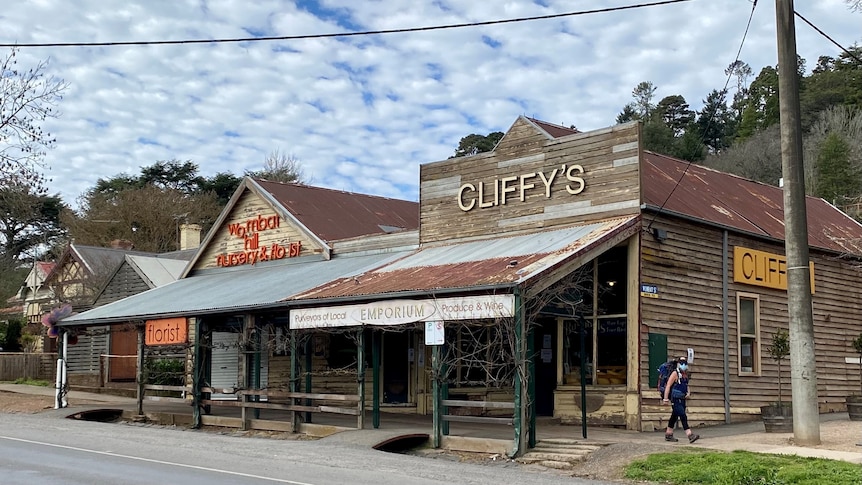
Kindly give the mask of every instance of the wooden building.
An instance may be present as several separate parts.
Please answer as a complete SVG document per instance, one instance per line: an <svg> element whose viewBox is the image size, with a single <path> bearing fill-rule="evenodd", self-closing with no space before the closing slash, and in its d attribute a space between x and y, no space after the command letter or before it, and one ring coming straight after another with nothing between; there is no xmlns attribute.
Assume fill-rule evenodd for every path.
<svg viewBox="0 0 862 485"><path fill-rule="evenodd" d="M178 282L66 319L64 326L184 319L193 344L194 374L204 378L187 382L197 399L248 397L265 386L272 405L280 392L355 394L386 411L436 415L446 389L452 401L513 402L515 408L487 404L484 414L498 415L505 408L521 434L535 415L555 416L565 425L582 422L648 430L662 427L668 410L659 406L654 369L669 356L690 355L694 396L689 408L692 423L714 424L752 418L762 405L777 400L778 370L764 352L775 330L788 327L781 189L642 150L639 124L631 123L585 133L520 116L491 152L422 165L419 204L303 186L245 179ZM862 331L858 262L862 254L862 226L823 200L808 197L809 239L815 292L813 296L819 397L822 412L843 409L843 397L859 383L858 367L845 362L852 354L849 341ZM452 356L445 371L431 363ZM231 368L225 376L215 372L227 361ZM440 321L439 340L429 339Z"/></svg>

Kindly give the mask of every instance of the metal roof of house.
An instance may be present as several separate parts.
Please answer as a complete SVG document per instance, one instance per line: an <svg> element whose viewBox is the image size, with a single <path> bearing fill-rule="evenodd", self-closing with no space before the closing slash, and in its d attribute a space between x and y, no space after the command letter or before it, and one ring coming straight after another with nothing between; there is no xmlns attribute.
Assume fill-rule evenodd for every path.
<svg viewBox="0 0 862 485"><path fill-rule="evenodd" d="M167 284L85 312L68 317L61 322L62 326L99 324L180 316L189 316L247 310L257 308L284 306L282 301L295 294L337 278L348 278L405 256L409 251L394 252L333 257L330 261L314 257L296 258L244 266L212 270Z"/></svg>
<svg viewBox="0 0 862 485"><path fill-rule="evenodd" d="M149 286L151 288L165 285L178 279L183 270L189 261L175 259L152 257L136 255L126 255L125 260Z"/></svg>
<svg viewBox="0 0 862 485"><path fill-rule="evenodd" d="M644 162L642 168L642 187L643 201L651 211L661 210L670 213L686 216L758 236L784 240L783 189L650 152L644 152ZM821 198L806 197L809 242L809 246L837 252L862 255L862 225ZM648 221L651 216L645 214L644 219Z"/></svg>
<svg viewBox="0 0 862 485"><path fill-rule="evenodd" d="M292 296L294 300L329 298L347 298L376 295L406 291L427 292L458 289L465 290L493 287L509 287L527 282L565 263L580 257L596 257L591 251L600 249L603 244L616 238L626 238L639 231L638 216L631 216L544 232L421 248L410 255L379 268L347 278L340 278Z"/></svg>
<svg viewBox="0 0 862 485"><path fill-rule="evenodd" d="M279 183L255 178L256 183L270 194L302 224L324 241L334 241L366 235L389 233L397 231L419 229L419 204L415 202L309 186L295 183Z"/></svg>
<svg viewBox="0 0 862 485"><path fill-rule="evenodd" d="M151 253L121 249L81 245L71 243L68 249L68 253L74 255L86 268L91 275L107 275L114 271L125 259L126 254L146 256L155 256L155 254ZM62 257L61 260L52 270L58 270L62 265Z"/></svg>

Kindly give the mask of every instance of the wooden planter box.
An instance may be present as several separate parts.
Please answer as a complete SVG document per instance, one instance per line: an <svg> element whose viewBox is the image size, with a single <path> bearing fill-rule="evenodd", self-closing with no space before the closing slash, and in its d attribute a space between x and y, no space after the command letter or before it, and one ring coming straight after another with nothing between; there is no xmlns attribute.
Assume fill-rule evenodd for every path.
<svg viewBox="0 0 862 485"><path fill-rule="evenodd" d="M846 402L848 414L851 421L862 421L862 396L858 395L854 395L846 397Z"/></svg>
<svg viewBox="0 0 862 485"><path fill-rule="evenodd" d="M793 432L793 419L791 403L781 403L781 406L773 404L765 406L761 406L761 414L766 433L789 433Z"/></svg>

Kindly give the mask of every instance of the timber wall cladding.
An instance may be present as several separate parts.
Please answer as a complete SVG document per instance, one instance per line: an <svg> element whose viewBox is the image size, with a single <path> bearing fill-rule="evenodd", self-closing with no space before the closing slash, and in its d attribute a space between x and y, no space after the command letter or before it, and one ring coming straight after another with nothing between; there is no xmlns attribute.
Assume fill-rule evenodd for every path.
<svg viewBox="0 0 862 485"><path fill-rule="evenodd" d="M118 270L95 302L94 307L101 306L142 292L151 288L148 285L128 263L124 262Z"/></svg>
<svg viewBox="0 0 862 485"><path fill-rule="evenodd" d="M278 212L262 199L247 189L222 225L217 230L214 236L208 243L203 253L197 262L194 269L205 269L218 267L217 256L247 251L244 239L230 233L230 224L240 224L245 228L248 221L261 217L265 218L278 215ZM259 238L257 244L261 247L270 247L274 243L286 248L293 242L301 242L301 251L299 256L322 253L322 248L312 241L293 225L293 221L281 217L278 228L255 231Z"/></svg>
<svg viewBox="0 0 862 485"><path fill-rule="evenodd" d="M691 406L716 411L724 406L722 295L722 230L659 217L652 226L667 230L668 238L660 243L650 237L642 238L642 283L658 285L658 298L641 298L641 336L650 332L668 334L668 356L683 354L691 346L695 351L692 380L695 397ZM785 291L733 282L733 247L738 246L784 255L783 245L730 234L728 240L728 344L731 412L743 413L778 399L778 367L765 350L777 328L788 329L787 295ZM852 264L833 255L813 250L809 256L815 267L815 293L812 298L819 402L823 411L840 409L847 394L860 389L858 365L845 363L845 357L855 356L850 341L862 331L862 277ZM738 293L759 295L760 306L760 376L738 375L739 356L736 297ZM642 391L648 405L654 383L648 382L648 348L646 338L641 338L640 354ZM790 361L786 358L782 363L783 399L790 400ZM645 217L644 224L648 225L652 217Z"/></svg>
<svg viewBox="0 0 862 485"><path fill-rule="evenodd" d="M462 238L473 238L511 232L530 232L545 228L593 221L638 212L639 200L639 124L633 123L554 139L550 139L524 118L519 118L493 152L441 161L420 166L420 243ZM579 190L579 182L571 178L583 178L583 190L572 195L567 189ZM500 193L504 179L509 192L504 197ZM576 165L583 167L583 174L572 167ZM542 176L551 181L547 188Z"/></svg>
<svg viewBox="0 0 862 485"><path fill-rule="evenodd" d="M667 230L667 239L660 243L648 235L642 237L641 256L641 283L658 287L658 298L641 297L640 379L645 404L658 403L659 398L653 382L649 382L649 362L648 333L666 334L668 338L668 357L683 355L689 347L694 348L695 356L692 371L693 406L723 408L723 349L721 304L722 300L721 271L722 245L721 233L701 226L664 219L657 219L652 226ZM648 225L653 218L653 214L644 214L644 226Z"/></svg>

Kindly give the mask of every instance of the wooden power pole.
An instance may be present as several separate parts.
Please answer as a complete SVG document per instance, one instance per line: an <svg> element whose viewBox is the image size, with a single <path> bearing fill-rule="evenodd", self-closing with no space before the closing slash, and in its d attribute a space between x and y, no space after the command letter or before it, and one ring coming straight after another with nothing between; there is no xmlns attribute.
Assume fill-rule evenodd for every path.
<svg viewBox="0 0 862 485"><path fill-rule="evenodd" d="M811 294L807 218L803 167L802 162L802 133L800 115L799 88L793 0L776 0L779 94L779 99L784 206L785 242L788 283L787 296L788 300L793 421L795 443L802 445L820 444L819 417Z"/></svg>

